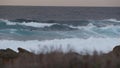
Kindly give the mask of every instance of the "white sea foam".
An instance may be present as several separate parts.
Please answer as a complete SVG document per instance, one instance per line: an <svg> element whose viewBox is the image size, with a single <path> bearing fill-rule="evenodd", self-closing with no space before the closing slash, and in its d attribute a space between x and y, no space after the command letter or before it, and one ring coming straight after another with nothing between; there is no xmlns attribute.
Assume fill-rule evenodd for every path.
<svg viewBox="0 0 120 68"><path fill-rule="evenodd" d="M7 25L18 25L29 26L33 27L42 28L47 26L48 27L55 24L56 23L46 23L34 22L26 22L28 23L24 22L21 23L17 22L12 22L7 20L1 19L0 20L4 21Z"/></svg>
<svg viewBox="0 0 120 68"><path fill-rule="evenodd" d="M76 32L77 31L73 31L69 33L69 31L63 31L62 34L63 34L62 37L65 33L65 36L70 36L68 35L75 36L77 37L68 38L64 37L67 39L62 39L46 40L41 41L37 40L29 40L25 41L11 40L2 40L1 38L0 43L0 49L11 48L17 51L17 48L20 47L30 50L32 49L33 50L37 51L41 50L38 48L43 48L45 46L49 47L53 46L54 47L58 47L59 49L60 45L64 51L67 51L68 49L68 45L73 48L78 52L82 51L87 50L91 52L95 50L100 51L107 52L111 51L113 47L120 44L120 28L119 26L109 25L111 26L102 27L98 27L94 26L91 22L88 26L71 26L69 27L81 29ZM26 22L21 23L15 22L11 22L7 20L2 20L8 25L22 25L34 27L41 27L50 26L54 24L55 23L50 24L52 23L42 23L32 22L24 23ZM86 38L88 35L88 38L84 39L83 38L79 38L79 36L81 37L85 36ZM12 34L13 33L17 30L11 30ZM109 20L111 21L115 21L120 22L117 20ZM45 36L48 35L49 37L49 34L45 34ZM53 33L53 32L51 33L52 35ZM83 35L80 34L84 33L83 34ZM55 35L51 36L53 37ZM59 34L61 34L60 32ZM99 36L101 37L98 37Z"/></svg>
<svg viewBox="0 0 120 68"><path fill-rule="evenodd" d="M10 22L9 20L1 19L0 20L4 22L8 25L16 25L16 22Z"/></svg>
<svg viewBox="0 0 120 68"><path fill-rule="evenodd" d="M111 18L112 19L104 19L104 21L108 21L115 22L120 22L119 20Z"/></svg>
<svg viewBox="0 0 120 68"><path fill-rule="evenodd" d="M29 23L23 22L24 23L19 23L19 25L22 25L34 27L39 27L37 28L41 27L42 28L47 26L48 27L52 25L53 25L55 24L46 23L42 23L30 22Z"/></svg>
<svg viewBox="0 0 120 68"><path fill-rule="evenodd" d="M3 49L7 48L11 48L17 51L17 48L20 47L24 48L28 50L32 50L31 49L36 51L40 51L41 49L39 48L43 48L45 46L49 47L47 48L52 47L56 47L54 48L58 47L59 48L61 46L63 50L63 51L67 51L69 49L67 48L69 44L74 50L78 52L88 50L89 52L93 52L95 50L104 52L108 52L112 50L113 46L114 48L115 46L120 44L120 38L94 38L84 39L74 38L70 38L68 39L62 39L46 40L42 41L34 40L23 41L11 40L0 40L0 50L1 48Z"/></svg>
<svg viewBox="0 0 120 68"><path fill-rule="evenodd" d="M68 26L72 28L83 29L90 29L96 27L96 26L91 23L90 23L86 26L74 26L70 25Z"/></svg>

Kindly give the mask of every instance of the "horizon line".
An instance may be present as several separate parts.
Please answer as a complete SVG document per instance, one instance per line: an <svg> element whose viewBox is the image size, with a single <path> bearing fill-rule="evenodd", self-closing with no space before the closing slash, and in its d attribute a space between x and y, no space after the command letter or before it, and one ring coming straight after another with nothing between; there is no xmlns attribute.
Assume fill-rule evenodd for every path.
<svg viewBox="0 0 120 68"><path fill-rule="evenodd" d="M18 7L16 6L21 7L120 7L120 6L64 6L60 5L62 6L56 5L58 6L52 5L48 6L50 5L39 5L41 6L37 5L0 5L1 6L10 6L13 7L11 6L15 7L14 6Z"/></svg>

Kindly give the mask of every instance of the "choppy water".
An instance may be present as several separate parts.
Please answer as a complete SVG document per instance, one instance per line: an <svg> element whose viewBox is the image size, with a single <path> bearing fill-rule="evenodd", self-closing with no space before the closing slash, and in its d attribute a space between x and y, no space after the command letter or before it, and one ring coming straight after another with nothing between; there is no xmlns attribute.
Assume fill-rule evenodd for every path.
<svg viewBox="0 0 120 68"><path fill-rule="evenodd" d="M100 51L107 52L111 50L112 50L113 47L120 44L120 21L115 19L111 19L97 20L81 20L77 23L61 23L53 22L55 23L44 22L44 23L40 21L32 21L28 20L20 21L20 19L18 20L8 20L0 19L0 48L8 48L6 47L12 48L15 50L18 48L16 47L21 47L25 48L29 50L29 49L38 50L38 47L41 48L45 46L45 45L49 47L50 46L58 47L61 45L63 49L63 50L67 50L67 46L69 45L77 51L77 52L86 50L93 51L95 50ZM83 22L87 24L85 24L83 26Z"/></svg>
<svg viewBox="0 0 120 68"><path fill-rule="evenodd" d="M78 52L87 50L90 52L95 50L100 51L107 52L111 51L113 47L120 44L120 7L73 7L45 6L0 6L0 49L8 48L8 47L13 49L16 50L18 46L19 47L20 47L30 50L40 51L41 49L40 48L45 51L46 50L47 51L48 49L44 49L45 44L48 47L54 46L55 48L62 47L64 51L67 51L68 50L68 46L75 49Z"/></svg>

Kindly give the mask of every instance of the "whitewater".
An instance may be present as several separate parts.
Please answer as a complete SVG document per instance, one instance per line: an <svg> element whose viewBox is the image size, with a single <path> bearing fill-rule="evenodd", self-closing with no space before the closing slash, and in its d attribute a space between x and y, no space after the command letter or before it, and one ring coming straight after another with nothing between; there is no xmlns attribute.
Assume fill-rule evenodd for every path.
<svg viewBox="0 0 120 68"><path fill-rule="evenodd" d="M83 25L77 23L78 25L76 26L71 24L61 23L63 24L57 23L50 23L44 22L46 23L38 22L15 22L7 20L1 19L0 22L0 49L3 49L10 48L16 51L17 51L17 48L20 47L24 48L30 51L36 51L34 52L43 51L49 51L51 47L58 48L60 48L61 47L65 52L70 49L72 49L77 52L79 53L83 51L94 52L92 51L104 52L106 53L112 50L116 45L120 45L120 21L115 19L94 20L87 20L88 24L83 26Z"/></svg>

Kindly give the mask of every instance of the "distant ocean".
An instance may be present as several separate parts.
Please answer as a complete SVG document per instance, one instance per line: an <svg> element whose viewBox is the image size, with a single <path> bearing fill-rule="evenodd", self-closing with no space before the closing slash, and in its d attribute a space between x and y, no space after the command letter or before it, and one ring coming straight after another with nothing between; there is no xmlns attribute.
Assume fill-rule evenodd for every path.
<svg viewBox="0 0 120 68"><path fill-rule="evenodd" d="M29 50L33 50L37 51L41 48L45 49L44 48L45 46L50 47L54 46L53 47L57 48L61 47L64 51L67 51L69 49L68 47L75 49L75 51L79 52L81 51L85 51L87 50L91 52L95 50L105 52L111 51L113 47L120 44L120 7L46 7L48 6L40 7L36 6L32 7L18 6L0 6L0 49L8 48L8 47L13 49L16 50L18 46L19 47L22 47Z"/></svg>

